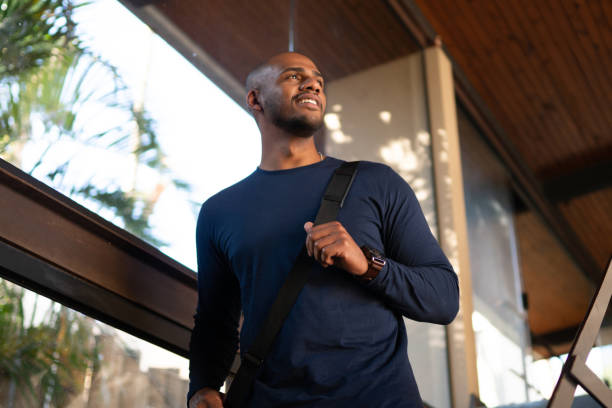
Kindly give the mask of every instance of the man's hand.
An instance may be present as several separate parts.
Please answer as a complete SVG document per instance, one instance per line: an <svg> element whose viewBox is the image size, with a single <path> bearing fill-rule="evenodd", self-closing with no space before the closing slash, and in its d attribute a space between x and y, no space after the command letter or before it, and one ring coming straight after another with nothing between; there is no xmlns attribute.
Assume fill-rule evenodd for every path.
<svg viewBox="0 0 612 408"><path fill-rule="evenodd" d="M222 393L212 388L205 387L193 395L189 401L189 408L223 408L223 402L225 395Z"/></svg>
<svg viewBox="0 0 612 408"><path fill-rule="evenodd" d="M368 263L366 258L362 251L340 222L333 221L331 222L315 226L314 227L312 222L305 223L304 228L307 233L306 246L309 256L313 256L324 268L333 265L341 268L353 275L359 276L365 274L368 269Z"/></svg>

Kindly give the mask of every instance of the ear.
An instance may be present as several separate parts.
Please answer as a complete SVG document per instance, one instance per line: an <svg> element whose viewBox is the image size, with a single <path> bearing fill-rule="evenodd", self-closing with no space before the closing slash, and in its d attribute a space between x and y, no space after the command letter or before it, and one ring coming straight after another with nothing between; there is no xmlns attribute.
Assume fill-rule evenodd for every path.
<svg viewBox="0 0 612 408"><path fill-rule="evenodd" d="M259 91L256 89L251 89L248 93L246 99L247 105L249 109L253 112L258 111L262 111L263 109L258 99L259 97Z"/></svg>

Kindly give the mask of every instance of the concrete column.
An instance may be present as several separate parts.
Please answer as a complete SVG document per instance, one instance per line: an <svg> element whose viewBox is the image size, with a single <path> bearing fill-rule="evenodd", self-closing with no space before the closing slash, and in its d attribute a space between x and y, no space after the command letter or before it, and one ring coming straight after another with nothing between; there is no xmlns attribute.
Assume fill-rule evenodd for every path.
<svg viewBox="0 0 612 408"><path fill-rule="evenodd" d="M472 284L471 279L467 227L459 141L452 69L451 63L440 47L432 47L425 50L425 69L430 127L432 139L432 155L439 239L440 245L450 260L458 275L461 294L460 301L460 311L453 323L447 327L447 339L452 402L454 408L469 408L471 395L478 396L478 384L475 342L472 324Z"/></svg>

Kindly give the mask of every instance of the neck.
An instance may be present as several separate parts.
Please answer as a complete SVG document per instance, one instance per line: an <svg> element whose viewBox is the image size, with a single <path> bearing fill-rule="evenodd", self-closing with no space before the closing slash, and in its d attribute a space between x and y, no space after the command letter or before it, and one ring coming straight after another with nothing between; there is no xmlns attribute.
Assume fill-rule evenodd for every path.
<svg viewBox="0 0 612 408"><path fill-rule="evenodd" d="M322 158L315 146L313 136L305 137L297 136L289 134L278 128L261 130L262 140L262 155L261 162L259 167L264 170L284 170L309 165L321 161Z"/></svg>

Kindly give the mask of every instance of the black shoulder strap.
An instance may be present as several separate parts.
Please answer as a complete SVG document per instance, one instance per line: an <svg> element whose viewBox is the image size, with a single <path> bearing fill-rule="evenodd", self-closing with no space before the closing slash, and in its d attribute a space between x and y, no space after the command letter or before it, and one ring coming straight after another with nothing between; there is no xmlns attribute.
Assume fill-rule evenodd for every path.
<svg viewBox="0 0 612 408"><path fill-rule="evenodd" d="M268 316L248 352L244 353L240 367L231 385L230 390L225 401L225 407L240 408L245 406L248 399L257 370L261 365L280 329L308 278L312 264L312 260L307 254L305 245L301 251L278 293L275 301L268 312ZM332 178L327 187L314 223L316 225L321 224L335 220L339 211L342 206L354 179L359 162L345 162L335 171Z"/></svg>

